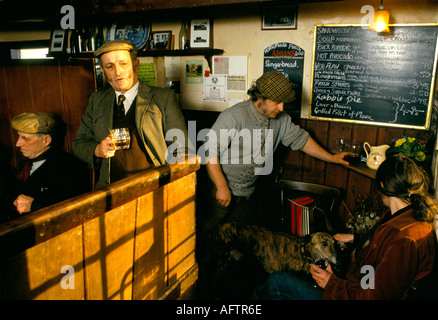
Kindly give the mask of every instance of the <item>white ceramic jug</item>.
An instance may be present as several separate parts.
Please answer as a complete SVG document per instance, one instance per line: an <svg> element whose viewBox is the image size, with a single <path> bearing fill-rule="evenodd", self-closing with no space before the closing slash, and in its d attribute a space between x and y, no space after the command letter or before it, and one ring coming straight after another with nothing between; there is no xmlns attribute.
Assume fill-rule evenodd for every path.
<svg viewBox="0 0 438 320"><path fill-rule="evenodd" d="M374 170L377 170L380 165L386 158L386 152L390 147L389 145L371 146L370 147L369 143L365 142L363 146L365 151L367 155L367 159L366 163L368 167ZM367 149L368 146L369 152Z"/></svg>

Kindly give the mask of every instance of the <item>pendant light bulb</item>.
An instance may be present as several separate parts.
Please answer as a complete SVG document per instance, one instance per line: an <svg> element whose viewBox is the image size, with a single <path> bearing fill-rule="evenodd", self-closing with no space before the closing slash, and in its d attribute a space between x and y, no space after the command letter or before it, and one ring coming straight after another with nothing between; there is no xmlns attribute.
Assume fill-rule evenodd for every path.
<svg viewBox="0 0 438 320"><path fill-rule="evenodd" d="M377 11L375 12L373 20L368 29L373 31L380 32L389 32L389 26L388 28L389 22L389 11L384 9L383 4L383 0L382 3L379 7Z"/></svg>

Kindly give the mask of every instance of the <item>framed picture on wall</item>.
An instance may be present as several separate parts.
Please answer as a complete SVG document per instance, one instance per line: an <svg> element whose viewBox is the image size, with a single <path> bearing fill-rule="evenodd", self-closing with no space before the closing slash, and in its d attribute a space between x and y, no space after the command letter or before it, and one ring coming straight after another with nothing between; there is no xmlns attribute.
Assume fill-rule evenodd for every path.
<svg viewBox="0 0 438 320"><path fill-rule="evenodd" d="M170 31L154 31L156 32L151 32L151 35L148 43L147 44L147 50L169 50L171 49L172 37L172 32Z"/></svg>
<svg viewBox="0 0 438 320"><path fill-rule="evenodd" d="M67 33L68 35L68 30L60 29L56 29L51 31L51 41L50 46L49 53L64 53L66 50L68 39Z"/></svg>
<svg viewBox="0 0 438 320"><path fill-rule="evenodd" d="M205 18L207 19L194 19L190 21L189 35L190 41L190 48L213 48L213 40L212 23L211 19Z"/></svg>
<svg viewBox="0 0 438 320"><path fill-rule="evenodd" d="M297 5L287 5L285 6L278 6L266 7L263 9L262 22L262 30L269 30L292 29L297 29Z"/></svg>

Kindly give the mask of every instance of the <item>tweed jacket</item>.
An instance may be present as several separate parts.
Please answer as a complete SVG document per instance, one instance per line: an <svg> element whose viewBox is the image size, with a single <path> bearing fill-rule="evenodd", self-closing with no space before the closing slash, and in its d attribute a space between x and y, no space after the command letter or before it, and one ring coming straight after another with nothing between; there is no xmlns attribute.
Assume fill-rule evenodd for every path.
<svg viewBox="0 0 438 320"><path fill-rule="evenodd" d="M432 272L436 254L436 239L435 234L427 223L418 221L414 217L412 208L408 207L398 211L386 222L377 228L370 242L366 245L356 254L345 279L341 279L334 275L331 276L324 290L324 299L381 300L406 299L411 284L427 276ZM374 270L374 288L361 288L362 277L366 277L362 284L367 284L367 279L371 277L370 269L361 271L363 266L371 266Z"/></svg>
<svg viewBox="0 0 438 320"><path fill-rule="evenodd" d="M141 142L144 146L154 166L159 166L167 163L165 158L167 146L175 142L178 146L177 150L183 152L188 150L188 141L187 128L174 91L164 88L152 87L140 82L135 107L135 123L140 136ZM109 135L109 129L113 127L113 110L115 98L114 88L109 88L92 94L73 142L73 151L76 156L89 164L96 172L96 189L109 183L109 159L97 159L94 155L95 147ZM179 129L185 134L185 142L175 139L166 142L165 135L171 129Z"/></svg>

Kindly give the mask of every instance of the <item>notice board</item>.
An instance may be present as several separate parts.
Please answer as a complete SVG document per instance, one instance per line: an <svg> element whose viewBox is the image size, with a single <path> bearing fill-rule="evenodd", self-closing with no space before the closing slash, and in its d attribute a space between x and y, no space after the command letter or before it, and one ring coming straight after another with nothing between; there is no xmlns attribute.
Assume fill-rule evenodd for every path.
<svg viewBox="0 0 438 320"><path fill-rule="evenodd" d="M408 127L418 129L424 129L428 127L431 113L437 63L437 42L438 24L426 25L391 25L389 33L378 33L360 25L316 25L314 32L314 43L313 66L311 86L310 118L388 126Z"/></svg>

